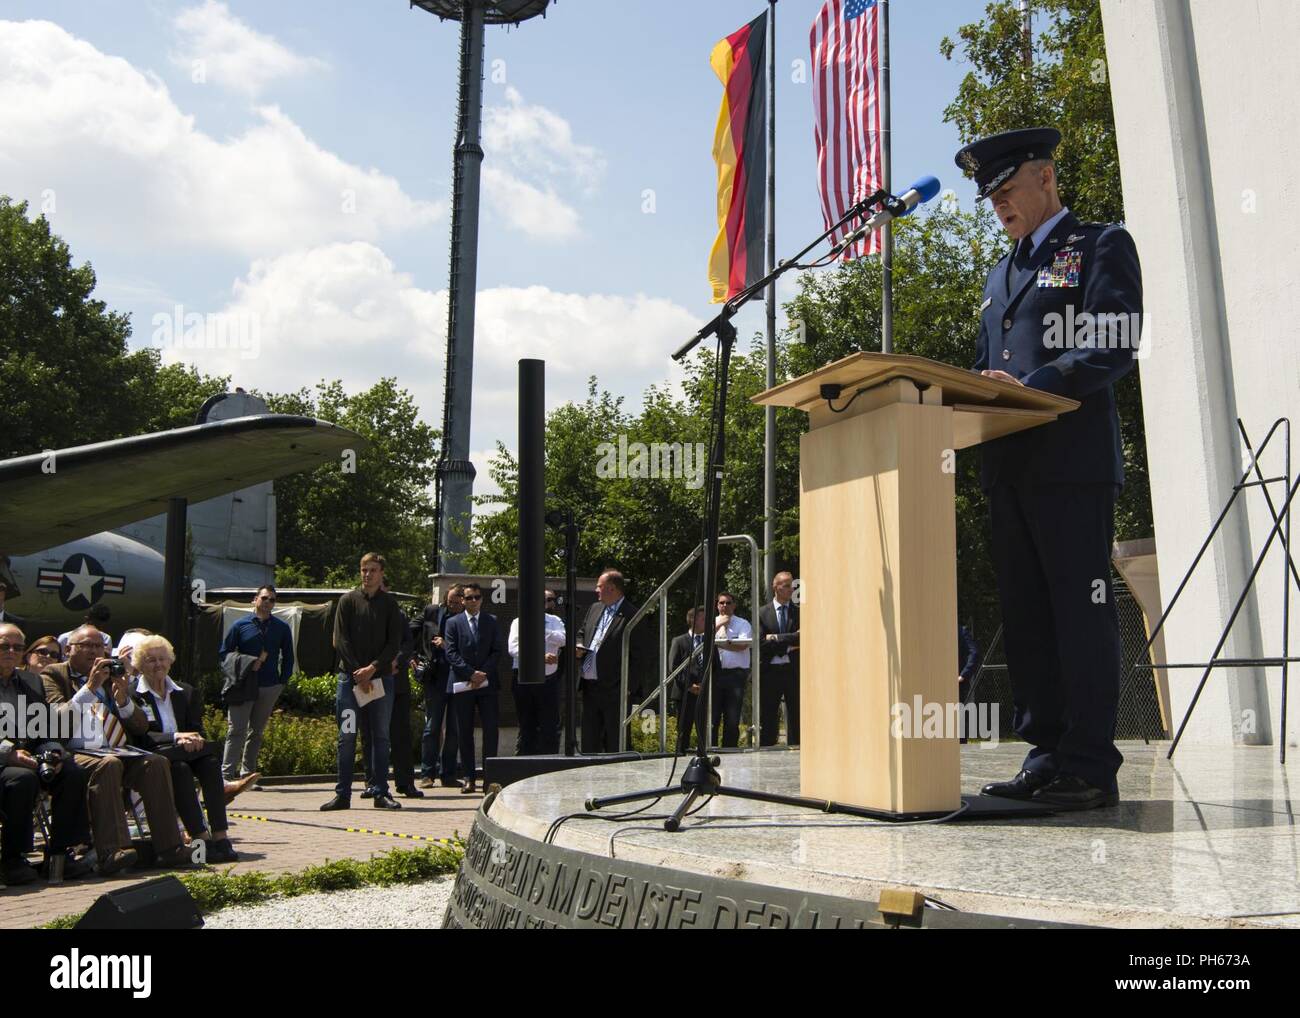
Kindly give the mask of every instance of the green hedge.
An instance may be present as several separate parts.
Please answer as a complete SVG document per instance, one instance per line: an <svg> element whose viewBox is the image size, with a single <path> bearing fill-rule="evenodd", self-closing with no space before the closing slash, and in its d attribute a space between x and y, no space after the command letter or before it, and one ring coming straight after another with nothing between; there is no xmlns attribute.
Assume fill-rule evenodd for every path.
<svg viewBox="0 0 1300 1018"><path fill-rule="evenodd" d="M331 673L314 676L307 676L300 672L294 672L290 677L277 706L302 714L333 717L338 678L337 674ZM223 675L219 670L202 675L197 684L202 693L204 704L216 707L220 706L220 693L223 683Z"/></svg>
<svg viewBox="0 0 1300 1018"><path fill-rule="evenodd" d="M265 775L322 774L335 773L337 769L338 730L333 717L298 716L277 709L268 722L258 763L259 771ZM228 727L226 716L214 707L207 707L204 713L205 730L209 740L224 741ZM358 740L357 765L360 769L360 740Z"/></svg>

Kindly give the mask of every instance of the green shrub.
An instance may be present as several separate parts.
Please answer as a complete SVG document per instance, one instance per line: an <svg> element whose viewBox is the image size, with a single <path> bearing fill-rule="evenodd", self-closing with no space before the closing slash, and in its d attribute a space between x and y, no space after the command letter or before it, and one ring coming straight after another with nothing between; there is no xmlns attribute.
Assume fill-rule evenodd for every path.
<svg viewBox="0 0 1300 1018"><path fill-rule="evenodd" d="M227 906L257 904L275 897L289 897L369 886L389 886L422 882L437 876L457 872L464 852L464 844L458 838L450 845L431 845L415 849L394 849L363 861L349 859L330 861L309 867L297 873L275 875L259 872L235 873L233 867L226 870L207 869L201 872L183 874L179 878L194 899L200 912L206 916ZM68 914L46 923L42 928L71 930L82 914Z"/></svg>
<svg viewBox="0 0 1300 1018"><path fill-rule="evenodd" d="M338 675L334 673L314 676L307 676L295 671L291 676L281 696L279 703L287 709L304 714L333 717L334 713L338 682Z"/></svg>
<svg viewBox="0 0 1300 1018"><path fill-rule="evenodd" d="M259 772L267 776L335 773L337 769L338 730L333 718L297 716L277 709L268 722L258 763ZM226 717L214 708L205 709L204 722L208 738L215 741L224 741L228 728ZM356 766L360 767L360 739Z"/></svg>

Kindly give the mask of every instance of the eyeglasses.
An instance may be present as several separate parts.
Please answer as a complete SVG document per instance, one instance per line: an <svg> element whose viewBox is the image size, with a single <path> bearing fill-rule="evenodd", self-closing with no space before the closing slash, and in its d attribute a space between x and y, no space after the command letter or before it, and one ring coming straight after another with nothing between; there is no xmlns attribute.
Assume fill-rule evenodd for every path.
<svg viewBox="0 0 1300 1018"><path fill-rule="evenodd" d="M13 643L5 642L0 644L0 652L10 652L21 653L23 649L23 644L19 643Z"/></svg>
<svg viewBox="0 0 1300 1018"><path fill-rule="evenodd" d="M58 658L60 653L57 647L47 645L41 647L35 648L32 653L42 657Z"/></svg>
<svg viewBox="0 0 1300 1018"><path fill-rule="evenodd" d="M106 646L102 641L83 641L81 642L68 644L70 647L77 648L90 648L94 649L103 648Z"/></svg>

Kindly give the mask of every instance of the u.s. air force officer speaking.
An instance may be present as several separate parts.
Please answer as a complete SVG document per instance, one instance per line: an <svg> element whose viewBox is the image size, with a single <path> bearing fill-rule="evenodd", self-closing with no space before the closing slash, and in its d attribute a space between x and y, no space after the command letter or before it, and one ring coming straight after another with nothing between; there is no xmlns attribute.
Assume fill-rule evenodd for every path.
<svg viewBox="0 0 1300 1018"><path fill-rule="evenodd" d="M1079 222L1059 200L1053 151L1061 136L1052 128L1005 132L964 147L956 156L957 164L973 177L1015 245L990 273L983 295L975 369L993 377L1079 400L1080 407L1053 422L990 442L984 448L982 484L990 503L993 560L1001 599L1006 654L1015 705L1014 730L1032 746L1015 778L985 786L985 794L1040 801L1058 808L1086 809L1118 802L1116 775L1123 758L1114 744L1120 668L1119 630L1110 579L1114 505L1124 478L1119 426L1112 385L1133 368L1142 298L1140 266L1133 240L1121 226Z"/></svg>

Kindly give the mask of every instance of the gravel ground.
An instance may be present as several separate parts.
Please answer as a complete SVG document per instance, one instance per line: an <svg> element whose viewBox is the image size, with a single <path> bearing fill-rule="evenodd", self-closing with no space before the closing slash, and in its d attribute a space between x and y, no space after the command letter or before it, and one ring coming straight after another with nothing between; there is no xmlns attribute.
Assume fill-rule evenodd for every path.
<svg viewBox="0 0 1300 1018"><path fill-rule="evenodd" d="M211 929L348 929L379 928L423 929L440 928L455 878L449 875L418 884L389 887L375 887L278 899L260 905L227 907L205 918L205 927Z"/></svg>

